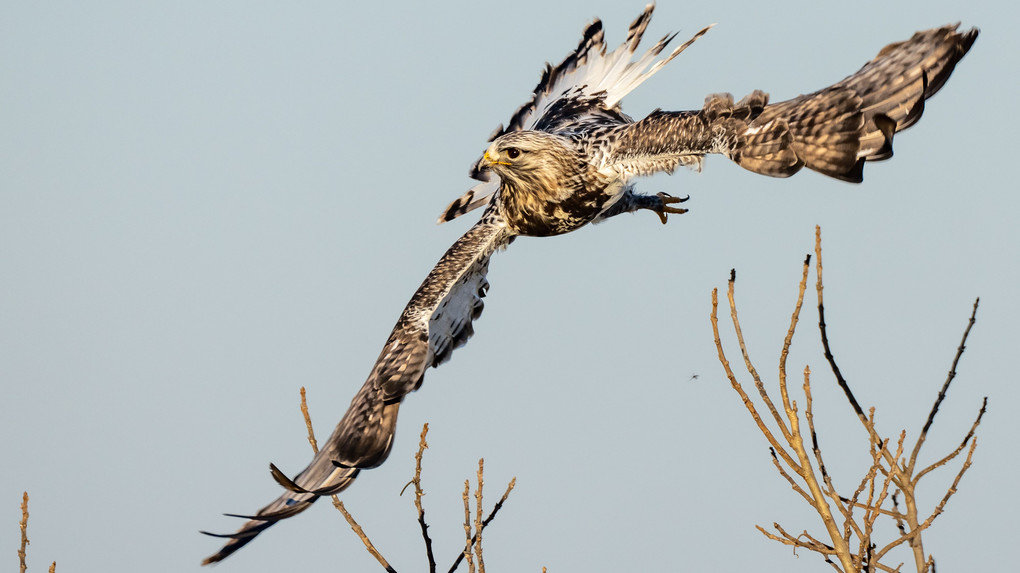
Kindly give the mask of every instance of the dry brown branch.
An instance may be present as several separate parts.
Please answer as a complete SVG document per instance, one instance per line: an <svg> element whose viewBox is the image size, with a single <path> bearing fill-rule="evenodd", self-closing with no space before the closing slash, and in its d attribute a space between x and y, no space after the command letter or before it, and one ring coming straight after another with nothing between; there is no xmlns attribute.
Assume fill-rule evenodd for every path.
<svg viewBox="0 0 1020 573"><path fill-rule="evenodd" d="M804 414L811 442L809 454L802 435L797 401L790 397L787 385L787 359L802 307L810 265L810 256L805 259L797 300L779 360L778 384L785 420L779 413L749 356L741 330L734 295L735 272L731 271L728 290L731 317L744 362L764 405L779 425L785 443L781 444L760 417L755 404L743 389L732 370L723 349L718 327L718 291L713 289L711 321L719 359L730 382L769 444L774 466L795 492L816 510L828 535L825 543L805 531L797 536L791 535L777 523L773 524L778 535L756 526L768 539L817 553L837 571L900 571L902 563L893 568L879 562L892 549L907 543L913 552L918 573L934 572L934 559L924 553L921 535L941 513L971 464L976 445L975 433L986 409L987 399L960 445L953 451L915 474L917 456L952 381L976 316L977 300L947 378L907 461L905 457L906 431L901 431L894 451L890 451L890 441L881 438L876 429L875 409L871 407L866 415L839 369L830 347L824 315L820 228L816 228L816 262L819 326L825 358L850 405L867 431L871 462L849 497L840 496L826 466L815 424L815 415L809 367L805 367L802 388L805 398ZM970 444L965 460L947 492L925 521L919 522L915 488L921 477L955 459ZM901 535L877 551L873 538L877 521L882 517L892 519ZM838 523L830 505L834 505L840 519ZM899 507L898 494L903 496L903 510Z"/></svg>
<svg viewBox="0 0 1020 573"><path fill-rule="evenodd" d="M982 418L986 411L987 405L987 397L985 397L981 408L975 420L967 434L959 446L952 452L940 460L925 468L919 472L913 481L916 484L919 479L926 474L950 461L958 455L970 440L974 437L975 432L980 423Z"/></svg>
<svg viewBox="0 0 1020 573"><path fill-rule="evenodd" d="M774 449L770 447L769 449L773 462L773 464L782 477L787 480L793 490L800 495L804 500L810 504L813 502L810 496L785 469L776 454Z"/></svg>
<svg viewBox="0 0 1020 573"><path fill-rule="evenodd" d="M28 505L29 497L26 490L23 494L23 500L21 504L21 510L22 516L19 522L21 542L18 552L20 573L24 573L27 569L27 546L30 542L27 536L27 526L29 514L28 509ZM49 573L55 573L56 569L56 563L54 560L49 569Z"/></svg>
<svg viewBox="0 0 1020 573"><path fill-rule="evenodd" d="M468 565L468 573L474 573L474 562L472 548L474 537L472 533L470 505L470 484L469 480L465 480L464 487L464 491L462 496L464 508L464 523L465 537L467 541L463 553L462 553Z"/></svg>
<svg viewBox="0 0 1020 573"><path fill-rule="evenodd" d="M345 507L343 503L334 495L332 497L334 506L344 517L352 529L358 536L361 540L370 554L380 563L387 572L392 573L397 573L379 552L372 543L361 527Z"/></svg>
<svg viewBox="0 0 1020 573"><path fill-rule="evenodd" d="M956 375L956 371L959 361L963 354L968 336L972 328L976 321L976 314L979 304L979 297L974 302L971 315L954 358L946 379L934 403L913 450L910 457L908 468L908 474L913 471L917 457L941 404L945 397L949 387Z"/></svg>
<svg viewBox="0 0 1020 573"><path fill-rule="evenodd" d="M877 435L869 424L863 410L854 396L836 363L830 348L824 316L823 291L823 272L820 227L816 226L815 248L816 260L816 292L818 301L819 325L821 340L825 357L831 368L837 381L858 417L872 435L872 439L877 442L883 441Z"/></svg>
<svg viewBox="0 0 1020 573"><path fill-rule="evenodd" d="M826 495L831 494L834 490L823 460L814 424L813 407L813 399L810 387L810 368L806 366L804 372L804 383L802 388L805 395L806 402L805 407L805 417L808 423L808 427L812 443L812 450L826 486Z"/></svg>
<svg viewBox="0 0 1020 573"><path fill-rule="evenodd" d="M318 454L318 447L310 417L307 405L306 396L306 389L302 386L300 389L300 394L301 402L300 406L307 429L308 440L312 448L314 454Z"/></svg>
<svg viewBox="0 0 1020 573"><path fill-rule="evenodd" d="M756 369L751 362L746 347L736 308L734 287L735 279L735 270L731 270L731 274L728 286L727 296L731 311L731 319L734 325L734 329L745 365L751 375L760 396L772 415L784 438L788 440L790 432L766 391L763 383ZM781 453L785 452L780 447Z"/></svg>
<svg viewBox="0 0 1020 573"><path fill-rule="evenodd" d="M424 423L420 438L419 447L415 457L415 473L411 483L415 486L415 499L414 503L418 516L418 520L425 546L430 573L435 573L436 569L436 564L432 546L432 541L428 533L428 525L425 519L425 512L422 504L421 499L424 494L421 484L421 478L422 460L424 451L428 446L426 439L428 431L428 424Z"/></svg>
<svg viewBox="0 0 1020 573"><path fill-rule="evenodd" d="M802 279L799 284L797 299L788 330L780 356L779 365L779 384L783 403L791 422L791 426L797 425L796 405L791 403L788 394L786 380L786 363L796 326L799 321L799 314L802 307L810 265L810 254L804 259L802 274Z"/></svg>
<svg viewBox="0 0 1020 573"><path fill-rule="evenodd" d="M758 428L766 438L774 450L778 452L789 465L795 465L792 459L762 420L754 404L740 385L735 376L726 357L721 341L718 325L718 293L716 288L712 290L712 309L710 318L719 359L733 388L741 398L745 407L751 415ZM729 293L733 292L733 286L735 279L735 273L731 271L731 277L729 283ZM775 409L770 400L766 400L766 405L770 407L770 411ZM732 301L732 294L730 296L731 305L736 305ZM778 417L778 413L774 413L774 417ZM738 326L739 321L735 321Z"/></svg>
<svg viewBox="0 0 1020 573"><path fill-rule="evenodd" d="M28 505L29 497L26 490L23 494L23 500L21 506L21 510L22 516L19 524L20 526L21 542L18 554L20 566L20 573L24 573L27 569L26 559L27 555L27 546L29 542L27 535L27 526L29 514L28 509Z"/></svg>
<svg viewBox="0 0 1020 573"><path fill-rule="evenodd" d="M474 545L475 553L477 558L479 573L485 573L484 561L482 553L482 506L484 478L484 459L479 459L477 478L477 487L475 495L476 505L476 509L474 526L475 530L475 541Z"/></svg>
<svg viewBox="0 0 1020 573"><path fill-rule="evenodd" d="M484 530L495 517L498 512L502 507L504 503L515 486L516 482L516 476L508 483L507 489L486 518L481 523L481 530ZM466 543L464 551L460 552L448 572L453 573L458 567L461 562L464 558L466 550L468 552L474 543L475 537L471 536Z"/></svg>

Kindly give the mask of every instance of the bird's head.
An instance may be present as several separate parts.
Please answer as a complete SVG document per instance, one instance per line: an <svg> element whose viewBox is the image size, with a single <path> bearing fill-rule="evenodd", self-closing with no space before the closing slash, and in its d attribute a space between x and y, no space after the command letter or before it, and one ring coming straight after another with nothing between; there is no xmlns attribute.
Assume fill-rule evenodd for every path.
<svg viewBox="0 0 1020 573"><path fill-rule="evenodd" d="M516 131L501 136L492 141L478 165L484 170L491 170L503 179L530 178L537 172L550 171L562 172L565 166L576 162L576 153L567 139L561 136L539 131Z"/></svg>

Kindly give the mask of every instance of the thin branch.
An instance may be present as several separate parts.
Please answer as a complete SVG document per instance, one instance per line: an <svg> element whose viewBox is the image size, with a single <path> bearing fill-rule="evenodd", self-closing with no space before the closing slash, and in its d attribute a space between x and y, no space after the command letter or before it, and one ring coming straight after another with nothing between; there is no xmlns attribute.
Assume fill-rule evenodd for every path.
<svg viewBox="0 0 1020 573"><path fill-rule="evenodd" d="M483 531L495 517L498 512L502 507L516 483L516 476L508 484L507 488L499 501L494 507L487 518L480 524ZM465 546L465 550L459 553L448 573L453 573L458 567L464 556L464 551L468 550L474 542L474 536L472 536Z"/></svg>
<svg viewBox="0 0 1020 573"><path fill-rule="evenodd" d="M791 476L785 470L777 457L774 448L769 448L773 463L777 470L788 482L793 490L800 495L809 505L814 505L814 502L810 495L801 488Z"/></svg>
<svg viewBox="0 0 1020 573"><path fill-rule="evenodd" d="M861 553L864 553L866 542L869 555L868 563L874 566L879 566L879 562L884 553L875 554L875 546L872 540L874 525L880 515L889 514L881 509L889 492L889 487L893 482L893 477L891 473L886 472L876 501L873 493L875 474L869 472L872 477L867 506L865 510L864 521L864 534L860 536L861 544ZM906 432L902 431L897 443L897 448L893 458L897 464L903 455ZM873 471L882 469L881 463L883 451L879 450L872 444ZM901 531L905 531L902 524L902 517L897 514L894 518ZM886 448L888 443L883 443L882 448ZM872 408L872 423L874 422L873 415L874 408Z"/></svg>
<svg viewBox="0 0 1020 573"><path fill-rule="evenodd" d="M795 330L799 320L799 314L802 307L810 266L810 255L806 255L803 265L802 278L799 284L797 300L791 318L790 324L780 356L779 367L779 385L784 408L790 417L792 411L793 413L791 420L791 433L798 433L796 427L798 423L795 416L796 404L791 404L788 393L786 379L786 363Z"/></svg>
<svg viewBox="0 0 1020 573"><path fill-rule="evenodd" d="M472 545L474 538L471 525L469 497L470 493L470 484L469 480L465 480L464 492L462 496L465 516L464 523L465 537L467 541L464 551L462 552L468 564L468 573L474 573L475 569L472 551Z"/></svg>
<svg viewBox="0 0 1020 573"><path fill-rule="evenodd" d="M811 460L804 446L804 441L801 433L796 401L789 401L786 378L786 359L802 306L810 267L810 255L804 261L802 278L799 285L797 302L791 318L791 324L785 339L779 367L779 384L783 399L784 406L790 425L790 446L797 455L799 462L799 474L811 492L812 504L820 516L832 543L835 553L846 572L852 571L854 566L850 550L834 517L811 464ZM805 368L805 384L809 384L810 370Z"/></svg>
<svg viewBox="0 0 1020 573"><path fill-rule="evenodd" d="M916 485L922 476L952 460L959 454L975 434L976 429L980 423L982 418L986 411L987 403L987 396L983 400L983 404L976 418L967 434L959 446L952 452L943 458L920 471L912 482Z"/></svg>
<svg viewBox="0 0 1020 573"><path fill-rule="evenodd" d="M911 454L908 467L908 473L912 473L914 468L917 457L941 404L945 397L949 387L956 375L956 368L964 352L967 339L972 328L976 321L976 313L978 309L980 299L978 297L973 304L972 312L944 384L940 390Z"/></svg>
<svg viewBox="0 0 1020 573"><path fill-rule="evenodd" d="M836 362L830 346L827 334L827 326L825 321L823 297L823 279L821 237L820 226L816 226L816 273L817 277L816 288L818 302L819 326L820 334L824 355L836 379L839 386L843 391L852 408L869 434L871 440L878 445L886 441L878 435L873 425L870 424L868 419L849 386ZM897 465L892 463L890 455L886 449L885 459L890 465L890 469L897 484L901 486L907 481Z"/></svg>
<svg viewBox="0 0 1020 573"><path fill-rule="evenodd" d="M852 518L854 508L843 505L843 500L836 491L824 462L813 421L813 397L810 382L810 368L806 366L804 370L804 383L802 389L806 397L805 415L808 425L812 443L812 449L826 488L823 493L836 504L837 509L844 517L843 529L845 542L849 543L851 528L860 537L861 533L857 525Z"/></svg>
<svg viewBox="0 0 1020 573"><path fill-rule="evenodd" d="M332 496L333 504L343 515L352 529L362 541L368 551L383 567L389 573L396 573L396 572L374 546L359 524L355 520L351 514L346 509L343 503L335 495Z"/></svg>
<svg viewBox="0 0 1020 573"><path fill-rule="evenodd" d="M479 573L485 573L484 561L482 550L482 506L484 478L484 459L480 457L477 474L477 487L475 495L476 503L476 510L474 526L475 530L475 541L474 546L478 564Z"/></svg>
<svg viewBox="0 0 1020 573"><path fill-rule="evenodd" d="M805 413L812 444L812 449L824 482L828 491L825 493L830 494L835 491L823 460L814 424L813 409L813 397L811 391L809 375L810 371L808 367L805 367L803 390L806 398Z"/></svg>
<svg viewBox="0 0 1020 573"><path fill-rule="evenodd" d="M301 402L300 407L307 428L308 440L312 448L314 454L318 454L318 447L310 417L307 405L306 396L306 389L302 386L300 389L300 394Z"/></svg>
<svg viewBox="0 0 1020 573"><path fill-rule="evenodd" d="M972 464L972 457L977 445L976 436L972 441L965 461L960 470L955 477L953 482L945 495L922 526L927 528L934 520L934 519L944 511L944 507L951 496L957 492L958 485L963 476Z"/></svg>
<svg viewBox="0 0 1020 573"><path fill-rule="evenodd" d="M21 543L18 553L20 568L20 573L24 573L27 569L26 559L27 555L27 546L29 542L27 535L27 526L29 514L28 509L28 505L29 497L26 490L23 494L23 500L21 506L21 510L22 516L19 525L20 525Z"/></svg>
<svg viewBox="0 0 1020 573"><path fill-rule="evenodd" d="M421 467L424 450L428 447L426 439L428 431L428 424L424 423L420 437L420 441L418 450L415 456L415 473L412 482L415 488L415 499L414 503L418 514L418 522L420 526L425 546L430 573L436 573L436 563L432 546L432 541L428 533L428 527L425 517L425 512L421 500L424 493L421 487Z"/></svg>
<svg viewBox="0 0 1020 573"><path fill-rule="evenodd" d="M739 321L737 309L735 302L735 270L731 269L731 277L729 281L727 293L731 316L740 349L746 368L753 378L756 387L764 403L768 408L785 439L789 441L791 433L765 390L764 385L756 369L750 360ZM786 400L784 394L784 405Z"/></svg>
<svg viewBox="0 0 1020 573"><path fill-rule="evenodd" d="M718 289L712 289L712 309L710 318L719 359L733 388L739 395L745 407L749 412L761 432L773 448L780 453L786 463L791 467L796 467L796 464L763 421L756 408L740 384L737 380L723 349L719 332L718 321ZM735 279L735 273L731 271L731 276L728 291L732 292ZM774 409L773 405L769 402L770 408Z"/></svg>
<svg viewBox="0 0 1020 573"><path fill-rule="evenodd" d="M816 290L818 302L819 326L824 354L837 380L838 384L843 391L859 419L867 426L866 417L863 410L859 404L836 363L829 344L824 316L823 291L823 281L820 230L820 226L816 226ZM875 441L882 442L881 438ZM873 439L878 437L873 435Z"/></svg>

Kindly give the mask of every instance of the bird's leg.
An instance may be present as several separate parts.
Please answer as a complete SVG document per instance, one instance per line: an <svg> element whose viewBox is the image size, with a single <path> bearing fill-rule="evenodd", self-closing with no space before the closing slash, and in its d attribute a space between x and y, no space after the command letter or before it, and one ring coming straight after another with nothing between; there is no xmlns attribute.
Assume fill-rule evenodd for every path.
<svg viewBox="0 0 1020 573"><path fill-rule="evenodd" d="M651 210L657 214L662 222L666 223L668 214L678 214L687 213L687 209L672 207L670 205L687 201L690 197L676 197L661 192L654 195L635 194L632 190L628 190L616 203L597 217L593 222L598 223L604 220L622 213L631 213L641 209Z"/></svg>

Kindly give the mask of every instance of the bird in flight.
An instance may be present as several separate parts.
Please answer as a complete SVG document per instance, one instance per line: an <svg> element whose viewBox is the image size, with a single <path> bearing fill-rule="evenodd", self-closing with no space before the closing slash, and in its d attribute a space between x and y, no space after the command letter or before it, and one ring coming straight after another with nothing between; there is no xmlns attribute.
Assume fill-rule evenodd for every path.
<svg viewBox="0 0 1020 573"><path fill-rule="evenodd" d="M286 491L246 520L237 533L218 535L229 540L202 564L220 562L277 522L306 510L318 497L346 490L362 470L378 467L390 454L398 411L405 396L421 386L426 368L444 363L473 333L472 322L480 315L488 285L486 274L490 256L520 236L555 236L626 212L653 210L665 224L668 215L686 211L676 206L683 199L662 193L648 195L635 192L635 178L684 166L700 170L706 154L722 154L744 169L775 177L789 177L804 167L843 181L861 182L865 162L891 158L893 135L920 119L926 100L942 87L979 34L976 27L959 33L955 24L915 33L910 39L888 45L853 75L819 91L774 104L760 89L737 101L726 93L709 95L701 109L689 111L655 111L636 122L621 111L621 99L706 33L707 27L663 56L676 34L665 36L640 56L637 50L655 7L650 4L630 27L624 43L608 52L600 20L588 25L577 48L557 66L547 65L531 98L514 113L506 127L499 126L470 175L480 182L446 208L438 220L444 223L484 205L480 220L450 247L411 298L389 336L368 377L330 437L305 469L291 479L271 464L272 475Z"/></svg>

